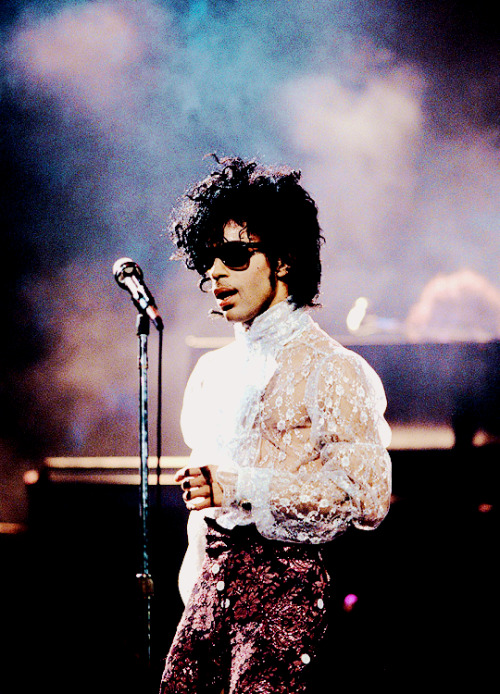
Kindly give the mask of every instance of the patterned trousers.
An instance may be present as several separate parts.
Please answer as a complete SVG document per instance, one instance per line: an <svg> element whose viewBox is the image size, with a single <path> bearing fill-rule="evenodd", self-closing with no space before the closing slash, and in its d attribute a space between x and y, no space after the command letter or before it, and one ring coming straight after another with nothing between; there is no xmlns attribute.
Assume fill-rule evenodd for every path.
<svg viewBox="0 0 500 694"><path fill-rule="evenodd" d="M288 544L266 540L252 526L238 527L231 531L225 531L208 518L207 555L202 570L180 622L167 658L159 694L221 694L221 689L226 694L305 694L310 670L326 628L326 608L329 579L318 548L310 545Z"/></svg>

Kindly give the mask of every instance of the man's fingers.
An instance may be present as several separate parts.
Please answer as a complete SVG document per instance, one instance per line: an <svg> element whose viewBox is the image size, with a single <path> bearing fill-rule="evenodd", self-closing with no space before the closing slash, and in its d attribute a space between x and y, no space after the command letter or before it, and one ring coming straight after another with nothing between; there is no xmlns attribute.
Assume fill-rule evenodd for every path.
<svg viewBox="0 0 500 694"><path fill-rule="evenodd" d="M214 495L212 477L210 466L203 466L199 468L188 467L178 470L174 478L176 482L180 484L182 491L183 500L189 510L197 510L214 506Z"/></svg>
<svg viewBox="0 0 500 694"><path fill-rule="evenodd" d="M205 497L199 497L188 502L187 502L186 506L189 511L201 510L210 507L210 500Z"/></svg>
<svg viewBox="0 0 500 694"><path fill-rule="evenodd" d="M200 473L208 484L212 484L212 476L210 468L208 466L204 466L200 468Z"/></svg>
<svg viewBox="0 0 500 694"><path fill-rule="evenodd" d="M192 501L201 497L206 498L210 498L210 487L206 485L202 486L194 487L189 488L184 491L183 496L185 502Z"/></svg>
<svg viewBox="0 0 500 694"><path fill-rule="evenodd" d="M190 471L190 468L183 468L181 469L180 469L175 473L174 478L175 482L181 482L184 478L184 477L188 475Z"/></svg>
<svg viewBox="0 0 500 694"><path fill-rule="evenodd" d="M178 483L180 483L183 489L187 489L191 487L201 486L206 484L206 477L204 476L199 468L194 468L185 468L178 471L175 475L174 480Z"/></svg>
<svg viewBox="0 0 500 694"><path fill-rule="evenodd" d="M181 487L183 490L194 489L202 487L207 485L206 481L201 475L196 477L191 477L183 479L181 483Z"/></svg>

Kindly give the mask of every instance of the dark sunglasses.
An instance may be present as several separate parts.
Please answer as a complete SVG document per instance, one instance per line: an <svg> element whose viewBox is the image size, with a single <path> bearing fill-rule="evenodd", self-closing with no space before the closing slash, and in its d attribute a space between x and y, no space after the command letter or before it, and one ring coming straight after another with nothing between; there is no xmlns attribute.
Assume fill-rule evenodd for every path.
<svg viewBox="0 0 500 694"><path fill-rule="evenodd" d="M249 266L252 255L260 250L263 244L254 242L228 241L204 249L201 261L203 272L207 272L213 265L216 258L219 258L226 267L232 270L246 270Z"/></svg>

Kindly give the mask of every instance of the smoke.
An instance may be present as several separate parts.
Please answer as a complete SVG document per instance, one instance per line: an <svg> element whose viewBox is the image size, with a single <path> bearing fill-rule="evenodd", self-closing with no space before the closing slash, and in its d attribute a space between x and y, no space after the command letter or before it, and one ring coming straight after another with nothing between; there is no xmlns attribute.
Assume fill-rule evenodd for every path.
<svg viewBox="0 0 500 694"><path fill-rule="evenodd" d="M22 459L48 455L133 455L137 448L135 311L111 278L115 258L129 255L141 265L166 322L164 377L164 454L185 453L177 426L182 392L196 352L185 345L186 335L230 336L228 325L205 318L211 302L196 289L196 278L170 259L167 217L179 194L210 167L202 156L211 151L291 164L302 170L304 184L318 202L325 239L323 309L316 317L332 334L343 335L346 314L358 296L367 296L377 314L403 321L429 279L467 266L497 286L500 207L498 153L498 52L483 41L478 24L460 57L452 40L454 25L416 17L412 3L277 0L172 2L105 0L19 4L16 16L5 19L1 34L3 73L1 88L3 234L10 269L2 279L11 309L5 321L10 339L4 347L2 400L12 406L0 434L3 449ZM154 355L152 361L151 410L155 410Z"/></svg>
<svg viewBox="0 0 500 694"><path fill-rule="evenodd" d="M431 79L419 66L403 64L386 55L380 58L377 71L361 68L359 57L355 72L351 66L348 79L315 74L291 81L279 95L287 105L284 119L291 137L306 164L305 175L308 187L315 192L327 241L324 258L326 272L323 283L324 301L330 312L330 330L342 331L342 320L358 296L369 296L381 314L402 320L425 284L437 273L453 271L469 265L493 281L498 282L500 247L499 223L500 217L500 182L499 151L494 140L497 132L492 122L481 126L462 109L462 103L455 104L455 129L445 136L429 119L426 98L432 88Z"/></svg>
<svg viewBox="0 0 500 694"><path fill-rule="evenodd" d="M286 85L281 96L287 104L287 124L291 137L302 157L308 164L305 174L308 187L315 191L326 239L324 258L323 302L333 320L329 329L345 331L342 322L354 300L361 295L367 295L389 315L398 315L399 306L390 300L390 291L400 282L405 262L401 244L401 237L411 215L418 181L415 160L421 141L423 116L421 102L425 81L421 73L410 66L389 65L374 75L359 67L356 72L351 68L350 81L326 75L310 75Z"/></svg>

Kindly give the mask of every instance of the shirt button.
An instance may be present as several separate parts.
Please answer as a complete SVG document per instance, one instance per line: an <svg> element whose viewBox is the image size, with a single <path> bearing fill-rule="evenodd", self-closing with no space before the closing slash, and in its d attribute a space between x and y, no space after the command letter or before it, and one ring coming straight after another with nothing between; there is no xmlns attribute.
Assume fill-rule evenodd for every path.
<svg viewBox="0 0 500 694"><path fill-rule="evenodd" d="M218 574L220 570L220 566L217 564L215 564L211 567L211 571L214 576Z"/></svg>
<svg viewBox="0 0 500 694"><path fill-rule="evenodd" d="M311 659L309 655L305 653L301 655L301 660L304 664L308 665L311 661Z"/></svg>
<svg viewBox="0 0 500 694"><path fill-rule="evenodd" d="M216 586L217 591L221 592L224 590L225 586L225 585L224 581L219 581Z"/></svg>
<svg viewBox="0 0 500 694"><path fill-rule="evenodd" d="M323 609L324 607L324 602L321 598L317 600L317 606L319 609Z"/></svg>
<svg viewBox="0 0 500 694"><path fill-rule="evenodd" d="M230 604L231 604L229 599L226 599L224 605L224 606L227 610L230 606Z"/></svg>

